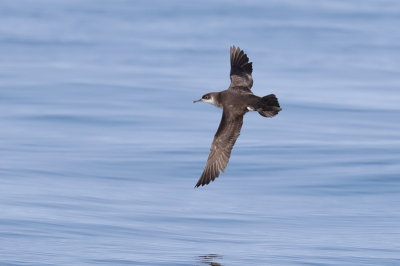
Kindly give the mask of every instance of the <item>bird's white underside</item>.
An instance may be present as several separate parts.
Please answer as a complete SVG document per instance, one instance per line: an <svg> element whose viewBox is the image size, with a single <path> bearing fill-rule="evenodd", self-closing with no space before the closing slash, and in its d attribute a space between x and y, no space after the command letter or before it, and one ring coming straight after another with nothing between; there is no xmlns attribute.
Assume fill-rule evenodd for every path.
<svg viewBox="0 0 400 266"><path fill-rule="evenodd" d="M218 106L214 98L214 97L209 98L211 99L202 99L203 102L211 104L217 107L221 107L219 106Z"/></svg>
<svg viewBox="0 0 400 266"><path fill-rule="evenodd" d="M218 105L217 106L216 100L215 102L214 97L209 98L211 99L202 99L203 102L211 104L217 107L222 107ZM255 111L255 109L249 106L246 108L250 111Z"/></svg>

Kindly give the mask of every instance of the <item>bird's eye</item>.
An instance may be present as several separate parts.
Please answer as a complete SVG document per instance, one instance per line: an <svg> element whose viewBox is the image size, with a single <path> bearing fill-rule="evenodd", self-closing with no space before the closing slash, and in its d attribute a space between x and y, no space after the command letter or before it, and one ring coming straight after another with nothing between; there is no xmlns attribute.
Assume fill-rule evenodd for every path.
<svg viewBox="0 0 400 266"><path fill-rule="evenodd" d="M205 97L204 95L204 99L209 99L209 96L207 94Z"/></svg>

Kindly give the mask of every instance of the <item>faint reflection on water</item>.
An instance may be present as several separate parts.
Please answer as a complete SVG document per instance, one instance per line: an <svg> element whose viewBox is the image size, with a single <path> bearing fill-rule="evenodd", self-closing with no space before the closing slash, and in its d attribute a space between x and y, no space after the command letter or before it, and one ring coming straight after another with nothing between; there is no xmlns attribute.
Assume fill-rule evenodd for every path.
<svg viewBox="0 0 400 266"><path fill-rule="evenodd" d="M222 266L222 264L218 262L213 261L216 260L222 260L223 258L223 256L218 254L209 254L205 255L201 255L197 257L198 261L203 264L206 264L214 266Z"/></svg>

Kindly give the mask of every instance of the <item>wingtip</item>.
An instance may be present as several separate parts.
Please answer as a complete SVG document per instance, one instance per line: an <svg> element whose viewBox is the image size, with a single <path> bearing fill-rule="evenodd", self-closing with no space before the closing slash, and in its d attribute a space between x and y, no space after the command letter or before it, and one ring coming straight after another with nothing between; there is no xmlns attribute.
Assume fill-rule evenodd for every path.
<svg viewBox="0 0 400 266"><path fill-rule="evenodd" d="M232 67L238 67L238 68L243 70L249 74L251 74L253 69L252 68L252 62L250 62L249 58L245 51L239 47L231 46L230 55L231 70L232 72Z"/></svg>
<svg viewBox="0 0 400 266"><path fill-rule="evenodd" d="M234 50L238 50L237 49L241 50L239 46L231 45L230 48Z"/></svg>
<svg viewBox="0 0 400 266"><path fill-rule="evenodd" d="M204 187L203 186L208 184L196 184L194 187L194 189L196 189L200 187Z"/></svg>
<svg viewBox="0 0 400 266"><path fill-rule="evenodd" d="M219 171L213 176L212 176L208 179L204 179L203 176L201 177L197 183L194 188L197 188L201 186L202 187L206 185L209 185L210 183L215 181L215 179L219 177L220 173ZM224 172L225 168L223 171L221 168L222 172Z"/></svg>
<svg viewBox="0 0 400 266"><path fill-rule="evenodd" d="M204 185L204 183L202 179L203 178L200 178L194 188L197 188Z"/></svg>
<svg viewBox="0 0 400 266"><path fill-rule="evenodd" d="M195 186L195 188L199 188L197 187L203 186L207 184L205 180L202 179L204 178L200 178Z"/></svg>

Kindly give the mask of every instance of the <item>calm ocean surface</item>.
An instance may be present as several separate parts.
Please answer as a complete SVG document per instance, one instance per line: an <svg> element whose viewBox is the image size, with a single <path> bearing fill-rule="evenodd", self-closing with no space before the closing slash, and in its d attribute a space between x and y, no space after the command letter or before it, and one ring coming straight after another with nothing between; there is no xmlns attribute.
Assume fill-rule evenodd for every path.
<svg viewBox="0 0 400 266"><path fill-rule="evenodd" d="M89 1L67 0L54 1L2 0L0 7L0 265L391 265L400 265L400 1L314 1L310 0L288 1ZM220 121L221 110L210 105L191 103L206 92L223 90L229 86L229 45L238 45L246 51L253 62L254 93L261 96L275 92L284 111L270 120L253 113L246 114L242 133L235 146L227 171L209 186L193 189L205 165L212 139Z"/></svg>

